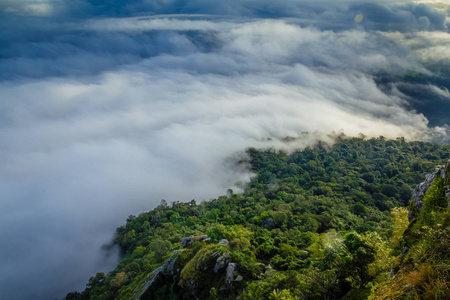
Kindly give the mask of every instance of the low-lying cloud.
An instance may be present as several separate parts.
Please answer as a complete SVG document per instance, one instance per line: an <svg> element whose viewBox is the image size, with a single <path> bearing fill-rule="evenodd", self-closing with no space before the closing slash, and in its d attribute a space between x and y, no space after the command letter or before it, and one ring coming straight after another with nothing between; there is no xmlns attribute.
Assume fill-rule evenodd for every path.
<svg viewBox="0 0 450 300"><path fill-rule="evenodd" d="M446 63L447 54L439 49L448 45L440 37L448 35L445 13L421 4L398 4L343 1L340 8L335 2L291 1L287 3L268 1L219 1L215 7L208 1L136 1L133 6L123 1L110 5L105 1L4 1L0 6L4 14L0 21L5 29L0 35L3 46L0 50L0 187L1 201L0 234L1 244L0 299L45 299L61 297L69 291L80 290L94 272L111 270L117 261L117 252L106 256L101 246L110 242L116 227L121 225L128 215L152 209L163 199L170 201L207 200L222 194L229 188L238 189L252 177L243 167L235 166L235 160L245 159L245 148L252 147L301 148L314 144L318 136L331 141L329 134L342 132L348 135L386 136L413 139L448 141L448 121L440 115L442 108L428 105L432 99L445 106L449 87L443 84L446 75L428 67L432 60ZM424 91L427 100L413 96L416 90ZM412 78L421 75L424 82L415 82ZM286 142L286 137L294 138L294 142Z"/></svg>

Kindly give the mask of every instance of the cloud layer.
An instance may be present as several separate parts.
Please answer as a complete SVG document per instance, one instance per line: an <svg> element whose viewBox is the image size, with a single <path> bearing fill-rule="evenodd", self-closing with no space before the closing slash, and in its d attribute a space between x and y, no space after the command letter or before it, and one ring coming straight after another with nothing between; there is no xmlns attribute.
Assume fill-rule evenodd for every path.
<svg viewBox="0 0 450 300"><path fill-rule="evenodd" d="M114 268L118 253L105 253L101 246L111 241L115 227L120 226L128 215L151 209L163 199L171 201L207 200L224 193L229 188L239 189L252 176L235 161L245 158L244 150L249 147L301 148L313 144L318 137L329 139L331 132L417 139L447 139L449 121L440 115L449 97L446 74L430 67L434 64L448 64L447 40L446 14L423 4L406 3L393 5L388 2L367 3L363 2L291 1L287 3L268 1L134 1L133 7L125 1L29 1L3 1L0 6L2 12L0 40L4 46L0 50L0 192L0 235L1 243L0 299L50 299L83 287L90 275ZM417 82L409 74L419 74L423 80ZM293 142L285 142L286 137L298 138ZM415 97L417 90L423 91L423 97ZM438 101L440 107L430 105L430 101Z"/></svg>

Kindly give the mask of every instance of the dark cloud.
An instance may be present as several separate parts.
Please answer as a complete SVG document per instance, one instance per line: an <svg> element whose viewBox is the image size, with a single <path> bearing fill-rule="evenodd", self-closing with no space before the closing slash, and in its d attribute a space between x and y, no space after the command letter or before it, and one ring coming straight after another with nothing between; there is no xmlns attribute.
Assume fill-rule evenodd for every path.
<svg viewBox="0 0 450 300"><path fill-rule="evenodd" d="M364 19L365 27L369 29L381 30L386 31L390 30L406 32L417 30L443 30L447 29L445 24L446 18L445 14L437 11L424 4L409 4L400 6L393 6L385 4L369 3L360 3L351 5L350 11L357 12L363 15Z"/></svg>
<svg viewBox="0 0 450 300"><path fill-rule="evenodd" d="M446 108L449 88L445 70L448 43L441 13L420 4L393 5L386 1L376 3L336 1L133 1L5 1L1 2L0 33L0 149L0 235L1 243L0 299L51 299L83 287L90 275L113 268L118 257L114 250L108 257L101 246L111 241L114 228L121 225L128 215L151 209L163 198L169 201L207 200L224 193L229 188L238 189L252 177L243 167L236 168L232 159L243 156L247 147L301 148L314 144L318 137L331 140L330 133L335 132L415 139L448 139L448 122L441 113ZM423 98L434 99L439 106L426 105ZM288 144L285 137L300 138Z"/></svg>
<svg viewBox="0 0 450 300"><path fill-rule="evenodd" d="M429 116L430 124L432 126L444 126L449 123L448 113L450 110L450 96L448 82L447 80L447 87L443 86L439 87L433 79L435 78L430 78L429 82L424 78L421 83L403 82L396 83L396 86L401 92L409 97L409 103L413 109L421 112L425 115ZM438 110L435 108L439 107Z"/></svg>

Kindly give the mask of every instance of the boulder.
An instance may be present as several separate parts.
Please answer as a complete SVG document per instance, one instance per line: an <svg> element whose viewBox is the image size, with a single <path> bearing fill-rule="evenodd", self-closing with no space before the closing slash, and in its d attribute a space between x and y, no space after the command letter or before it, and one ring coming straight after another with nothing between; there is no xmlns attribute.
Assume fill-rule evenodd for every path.
<svg viewBox="0 0 450 300"><path fill-rule="evenodd" d="M220 256L217 260L214 268L214 272L216 273L220 270L223 269L227 262L225 257L224 256Z"/></svg>
<svg viewBox="0 0 450 300"><path fill-rule="evenodd" d="M174 251L173 251L171 256L167 259L163 265L159 267L149 274L148 279L142 289L137 298L137 299L141 299L142 295L149 289L150 289L157 279L161 277L162 276L173 276L175 273L175 265L178 257L178 253L182 252L184 250L176 250Z"/></svg>
<svg viewBox="0 0 450 300"><path fill-rule="evenodd" d="M209 237L206 235L200 235L202 236L187 237L183 237L181 240L181 247L185 248L190 246L196 241L202 241L209 240Z"/></svg>
<svg viewBox="0 0 450 300"><path fill-rule="evenodd" d="M225 245L229 246L229 241L226 239L221 239L220 241L219 239L219 244Z"/></svg>
<svg viewBox="0 0 450 300"><path fill-rule="evenodd" d="M237 270L237 264L235 263L229 263L226 272L226 283L230 284L234 279L234 275Z"/></svg>

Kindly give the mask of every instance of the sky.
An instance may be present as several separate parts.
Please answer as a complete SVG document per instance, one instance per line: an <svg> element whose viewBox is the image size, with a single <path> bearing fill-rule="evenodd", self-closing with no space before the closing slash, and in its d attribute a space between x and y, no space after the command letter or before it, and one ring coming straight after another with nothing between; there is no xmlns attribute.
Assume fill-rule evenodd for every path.
<svg viewBox="0 0 450 300"><path fill-rule="evenodd" d="M83 290L90 276L112 270L118 261L117 249L104 250L114 236L115 228L124 224L128 215L151 210L163 199L169 202L211 199L225 194L229 187L239 192L252 176L240 161L247 161L245 150L250 147L292 150L314 145L318 139L332 143L336 134L396 137L445 143L450 141L449 117L450 105L450 6L447 1L343 1L195 0L116 0L0 0L0 241L0 299L61 299L67 292Z"/></svg>

